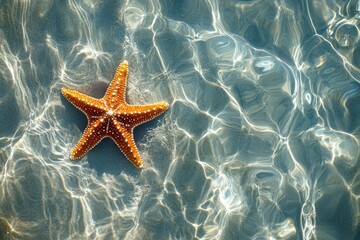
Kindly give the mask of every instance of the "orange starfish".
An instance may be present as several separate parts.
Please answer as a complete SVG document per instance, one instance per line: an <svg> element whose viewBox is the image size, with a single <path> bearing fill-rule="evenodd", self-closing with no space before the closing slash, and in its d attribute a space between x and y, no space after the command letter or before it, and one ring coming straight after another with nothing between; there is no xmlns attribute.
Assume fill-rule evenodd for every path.
<svg viewBox="0 0 360 240"><path fill-rule="evenodd" d="M137 167L142 167L142 161L133 138L133 129L138 125L152 119L166 111L169 105L165 102L163 102L147 105L128 105L125 100L126 84L128 69L128 61L123 61L119 66L103 98L96 99L73 90L62 88L62 95L77 108L87 115L88 124L81 138L70 154L70 158L74 160L82 157L98 143L104 138L108 137L112 138L117 145L130 162Z"/></svg>

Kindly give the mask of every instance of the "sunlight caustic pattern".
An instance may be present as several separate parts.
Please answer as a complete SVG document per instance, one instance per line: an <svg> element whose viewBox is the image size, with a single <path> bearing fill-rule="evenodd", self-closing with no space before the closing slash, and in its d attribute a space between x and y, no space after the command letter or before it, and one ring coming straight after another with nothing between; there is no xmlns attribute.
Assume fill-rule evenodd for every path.
<svg viewBox="0 0 360 240"><path fill-rule="evenodd" d="M1 237L32 239L289 239L360 239L359 206L360 62L359 1L284 1L186 0L82 1L66 0L14 1L6 0L0 4L0 186L0 229L6 229ZM127 103L137 105L166 100L170 105L163 117L138 127L134 138L146 166L140 171L122 160L117 148L105 140L79 161L68 161L69 149L74 146L87 121L58 94L63 85L100 99L105 92L117 63L126 58L131 66L127 89ZM113 116L114 112L107 111L107 116Z"/></svg>

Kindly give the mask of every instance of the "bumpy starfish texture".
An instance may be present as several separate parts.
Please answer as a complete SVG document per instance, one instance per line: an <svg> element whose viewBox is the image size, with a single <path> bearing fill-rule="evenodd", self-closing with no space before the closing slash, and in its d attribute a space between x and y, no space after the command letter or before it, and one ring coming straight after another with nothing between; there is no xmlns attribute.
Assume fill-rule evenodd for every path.
<svg viewBox="0 0 360 240"><path fill-rule="evenodd" d="M137 167L142 167L142 160L134 141L133 136L133 129L140 124L148 121L156 117L166 111L169 103L163 102L147 105L128 105L125 100L126 86L126 82L128 71L128 65L127 61L123 61L119 66L103 98L99 99L91 97L70 89L62 88L62 92L63 96L86 115L88 120L88 124L81 138L70 154L70 158L74 160L83 156L105 137L111 137L130 162Z"/></svg>

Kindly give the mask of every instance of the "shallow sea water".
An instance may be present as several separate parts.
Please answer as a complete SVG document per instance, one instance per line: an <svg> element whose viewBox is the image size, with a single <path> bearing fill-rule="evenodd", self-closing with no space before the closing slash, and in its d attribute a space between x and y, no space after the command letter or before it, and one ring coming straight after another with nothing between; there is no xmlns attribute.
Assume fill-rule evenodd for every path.
<svg viewBox="0 0 360 240"><path fill-rule="evenodd" d="M321 0L256 0L252 1L218 0L129 0L125 1L75 0L2 0L0 7L0 239L269 239L360 239L360 173L359 169L360 103L360 1ZM95 97L102 97L119 63L128 59L130 70L127 89L127 101L133 105L165 101L170 104L169 110L158 118L135 129L135 139L144 163L143 170L135 169L110 139L104 140L79 161L69 161L69 154L86 126L86 117L61 96L60 90L64 85Z"/></svg>

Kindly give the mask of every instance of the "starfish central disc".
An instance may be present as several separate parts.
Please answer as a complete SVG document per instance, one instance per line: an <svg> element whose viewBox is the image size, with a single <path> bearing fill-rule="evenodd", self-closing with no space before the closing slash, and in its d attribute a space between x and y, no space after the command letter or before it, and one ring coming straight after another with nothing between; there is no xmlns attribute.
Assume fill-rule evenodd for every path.
<svg viewBox="0 0 360 240"><path fill-rule="evenodd" d="M70 154L70 159L77 159L83 156L105 137L111 137L117 145L131 163L138 167L142 167L142 161L139 153L133 138L133 129L140 124L149 121L167 110L168 106L167 102L163 102L147 105L128 105L125 100L126 86L126 81L128 70L128 64L125 60L119 66L103 98L97 99L90 97L76 91L63 88L62 93L67 100L68 100L76 107L86 114L88 121L88 125L79 141Z"/></svg>

